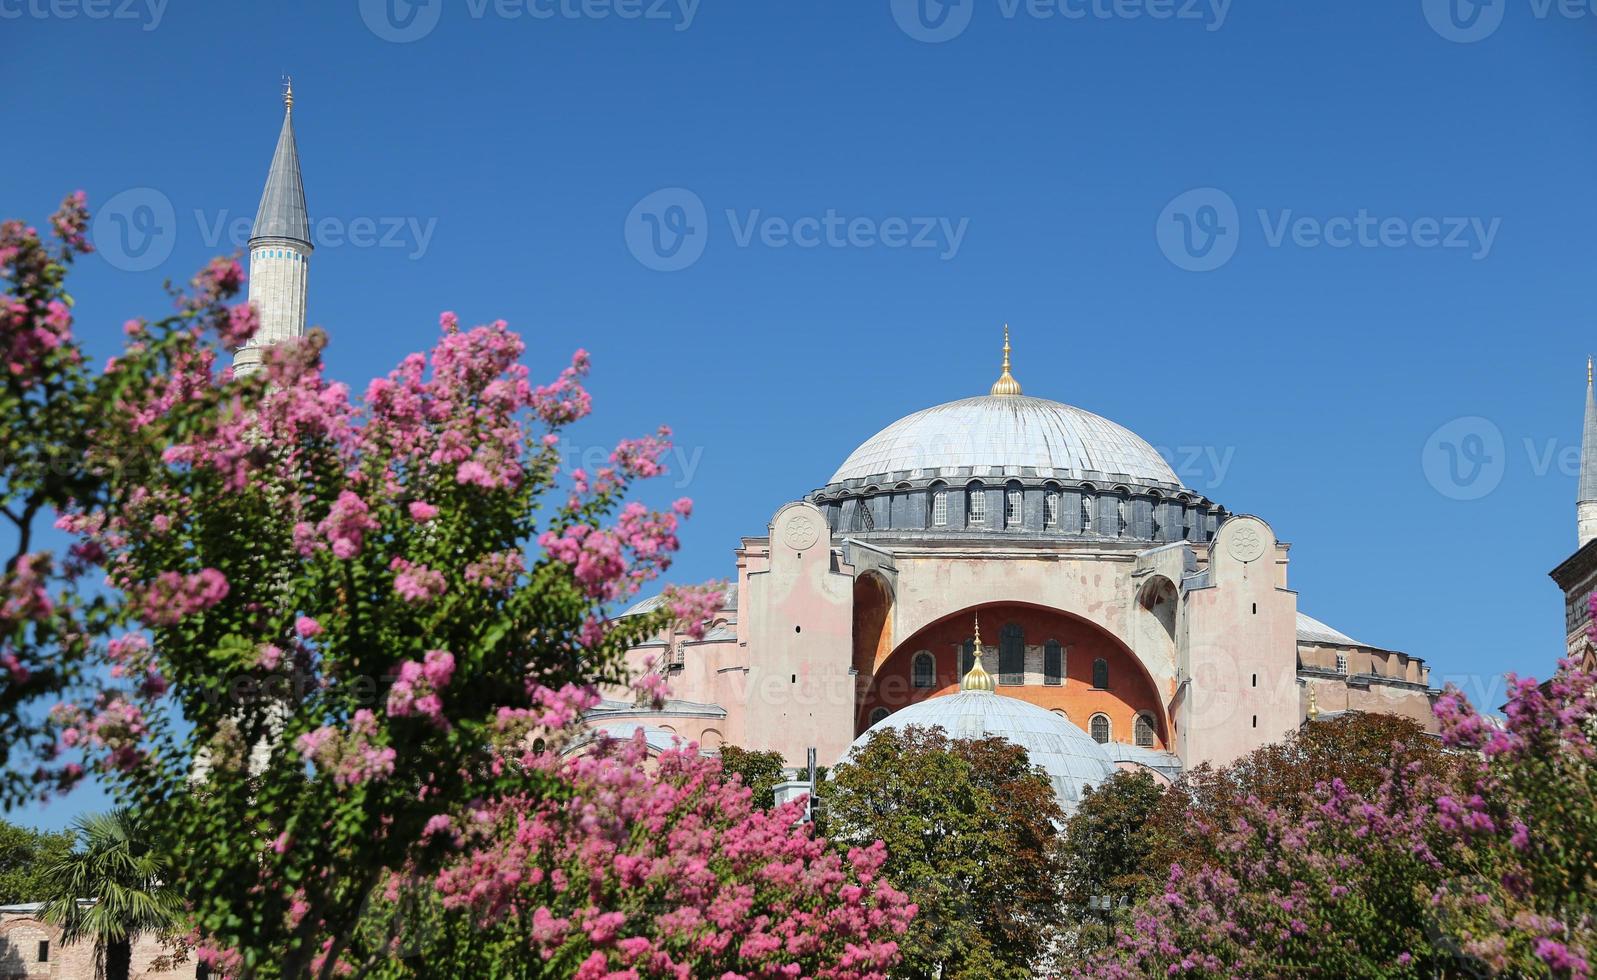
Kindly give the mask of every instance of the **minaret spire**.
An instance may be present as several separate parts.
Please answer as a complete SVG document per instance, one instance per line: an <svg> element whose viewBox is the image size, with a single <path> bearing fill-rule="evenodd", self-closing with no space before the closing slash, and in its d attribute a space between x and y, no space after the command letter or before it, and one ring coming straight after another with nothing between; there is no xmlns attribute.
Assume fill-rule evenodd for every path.
<svg viewBox="0 0 1597 980"><path fill-rule="evenodd" d="M234 375L246 376L259 368L263 348L305 334L308 266L313 247L293 124L294 95L291 78L285 76L283 93L284 117L249 242L249 298L259 312L260 326L254 339L234 354Z"/></svg>
<svg viewBox="0 0 1597 980"><path fill-rule="evenodd" d="M1597 537L1597 397L1594 393L1593 380L1593 359L1588 356L1586 397L1577 503L1578 535L1580 546L1584 545Z"/></svg>
<svg viewBox="0 0 1597 980"><path fill-rule="evenodd" d="M1000 377L990 390L990 394L994 396L1022 395L1021 386L1011 373L1009 327L1007 322L1004 327L1004 339L1002 372Z"/></svg>

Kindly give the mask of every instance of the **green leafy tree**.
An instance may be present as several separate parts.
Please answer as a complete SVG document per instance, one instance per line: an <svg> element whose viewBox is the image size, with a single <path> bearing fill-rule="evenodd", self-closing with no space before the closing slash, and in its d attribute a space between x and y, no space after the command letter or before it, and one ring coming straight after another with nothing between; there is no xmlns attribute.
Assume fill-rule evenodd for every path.
<svg viewBox="0 0 1597 980"><path fill-rule="evenodd" d="M1161 802L1162 790L1149 772L1141 770L1118 772L1098 788L1089 787L1066 827L1063 848L1065 856L1064 897L1082 926L1075 943L1079 946L1092 946L1111 941L1115 924L1128 921L1127 906L1150 893L1157 883L1146 873L1153 842L1146 825Z"/></svg>
<svg viewBox="0 0 1597 980"><path fill-rule="evenodd" d="M0 820L0 904L17 904L40 901L46 892L46 870L72 850L74 835L69 832L43 832Z"/></svg>
<svg viewBox="0 0 1597 980"><path fill-rule="evenodd" d="M1065 818L1044 772L1031 764L1024 749L1000 738L951 740L941 728L911 728L879 731L820 787L821 832L846 845L883 839L889 856L882 872L919 907L903 943L903 962L895 974L915 978L1029 978L1048 949L1059 915L1063 861L1058 830Z"/></svg>
<svg viewBox="0 0 1597 980"><path fill-rule="evenodd" d="M183 907L149 825L127 809L119 809L83 817L73 824L79 845L45 869L46 904L41 917L60 926L63 944L88 941L95 945L96 958L107 980L126 980L130 976L132 943L142 934L165 934L176 926Z"/></svg>
<svg viewBox="0 0 1597 980"><path fill-rule="evenodd" d="M749 750L733 745L723 745L720 750L721 770L728 775L741 776L743 785L751 789L754 795L754 805L761 809L771 809L775 804L774 787L787 779L783 755L777 752Z"/></svg>

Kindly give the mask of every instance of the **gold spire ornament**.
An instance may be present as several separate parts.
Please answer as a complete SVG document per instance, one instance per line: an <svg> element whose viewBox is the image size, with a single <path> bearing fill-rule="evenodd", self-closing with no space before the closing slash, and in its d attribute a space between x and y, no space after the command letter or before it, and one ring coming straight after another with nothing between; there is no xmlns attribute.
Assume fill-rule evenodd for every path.
<svg viewBox="0 0 1597 980"><path fill-rule="evenodd" d="M1004 332L1003 363L1001 376L993 385L990 390L990 394L994 396L1017 396L1023 393L1020 384L1011 373L1009 326L1005 323Z"/></svg>
<svg viewBox="0 0 1597 980"><path fill-rule="evenodd" d="M1587 378L1589 387L1593 382L1593 357L1589 355L1588 357L1587 372L1588 378Z"/></svg>
<svg viewBox="0 0 1597 980"><path fill-rule="evenodd" d="M993 678L982 667L982 645L979 626L979 611L975 616L975 631L973 645L973 661L971 669L963 678L960 685L961 691L969 692L974 691L990 693L995 692L996 686Z"/></svg>
<svg viewBox="0 0 1597 980"><path fill-rule="evenodd" d="M284 76L284 94L283 99L286 111L291 112L294 102L291 76Z"/></svg>
<svg viewBox="0 0 1597 980"><path fill-rule="evenodd" d="M1317 721L1320 716L1320 710L1317 704L1317 689L1312 683L1308 687L1308 704L1306 714L1308 721L1312 722Z"/></svg>

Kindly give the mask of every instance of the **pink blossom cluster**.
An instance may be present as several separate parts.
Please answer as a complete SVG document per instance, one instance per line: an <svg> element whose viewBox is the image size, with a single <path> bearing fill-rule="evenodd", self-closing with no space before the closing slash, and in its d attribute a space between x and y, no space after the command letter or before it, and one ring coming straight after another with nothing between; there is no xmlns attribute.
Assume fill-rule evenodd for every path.
<svg viewBox="0 0 1597 980"><path fill-rule="evenodd" d="M116 692L105 692L97 696L95 707L87 711L69 702L56 705L50 712L50 719L57 731L58 742L57 751L77 749L98 751L104 768L115 770L129 770L142 763L145 755L143 742L147 731L145 716L140 707Z"/></svg>
<svg viewBox="0 0 1597 980"><path fill-rule="evenodd" d="M575 964L574 977L808 976L830 978L885 978L898 959L898 944L916 910L907 897L879 877L886 855L880 842L841 854L798 820L803 804L794 802L768 812L753 807L750 790L720 778L719 762L699 756L695 748L667 751L651 761L641 735L624 743L603 741L559 764L557 776L571 788L567 798L541 800L519 797L495 803L465 833L466 845L457 861L440 872L435 885L446 906L467 909L485 929L511 916L531 921L525 943L545 960Z"/></svg>
<svg viewBox="0 0 1597 980"><path fill-rule="evenodd" d="M538 542L553 559L567 565L588 595L601 601L609 601L635 594L641 585L669 568L672 555L680 545L676 534L680 518L691 511L691 503L679 500L670 512L652 512L637 502L626 504L612 530L581 523L569 525L559 532L545 531Z"/></svg>
<svg viewBox="0 0 1597 980"><path fill-rule="evenodd" d="M386 780L395 770L397 755L395 748L382 744L383 734L373 713L365 708L355 711L346 730L330 725L325 725L299 736L295 743L301 755L315 766L319 773L333 779L341 785L355 785Z"/></svg>
<svg viewBox="0 0 1597 980"><path fill-rule="evenodd" d="M172 626L186 618L211 608L227 597L230 587L225 575L213 568L207 568L195 573L162 572L154 580L138 590L138 606L145 621L156 626Z"/></svg>
<svg viewBox="0 0 1597 980"><path fill-rule="evenodd" d="M350 490L343 490L317 528L318 533L327 539L335 556L341 559L349 559L359 553L366 534L379 530L380 525L370 512L370 508L360 495Z"/></svg>
<svg viewBox="0 0 1597 980"><path fill-rule="evenodd" d="M443 714L443 704L439 693L448 685L454 673L456 665L454 655L446 650L435 649L427 651L422 662L403 661L397 669L397 675L390 689L386 710L390 717L420 716L445 731L451 726Z"/></svg>
<svg viewBox="0 0 1597 980"><path fill-rule="evenodd" d="M513 588L518 579L526 570L521 551L507 550L488 554L468 564L465 571L465 577L467 582L489 591L507 591Z"/></svg>
<svg viewBox="0 0 1597 980"><path fill-rule="evenodd" d="M447 589L447 580L442 572L419 563L412 563L396 555L390 563L390 570L395 572L394 589L405 601L417 605L427 604L442 596Z"/></svg>
<svg viewBox="0 0 1597 980"><path fill-rule="evenodd" d="M665 473L666 469L661 460L671 446L671 429L661 425L657 435L633 439L625 439L620 442L610 456L610 461L626 476L636 478L651 478Z"/></svg>
<svg viewBox="0 0 1597 980"><path fill-rule="evenodd" d="M81 359L73 343L71 309L63 299L48 294L49 271L56 262L70 262L74 256L93 251L85 236L88 218L85 193L80 191L68 196L50 220L61 249L59 256L52 256L41 246L37 229L15 220L0 221L0 275L17 286L15 292L0 296L0 360L10 384L24 390L33 389L49 371L52 360L70 364Z"/></svg>

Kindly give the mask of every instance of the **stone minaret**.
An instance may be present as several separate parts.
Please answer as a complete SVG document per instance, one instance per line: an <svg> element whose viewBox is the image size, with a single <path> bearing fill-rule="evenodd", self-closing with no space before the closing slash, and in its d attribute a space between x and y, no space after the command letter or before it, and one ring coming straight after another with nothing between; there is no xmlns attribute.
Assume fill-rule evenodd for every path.
<svg viewBox="0 0 1597 980"><path fill-rule="evenodd" d="M293 95L290 81L284 92L285 116L249 242L249 300L257 306L261 326L251 343L235 352L234 367L236 376L247 376L260 368L263 347L305 334L308 262L313 249L292 121Z"/></svg>
<svg viewBox="0 0 1597 980"><path fill-rule="evenodd" d="M1588 374L1577 506L1579 545L1583 546L1597 537L1597 400L1593 391L1593 361L1588 357Z"/></svg>

